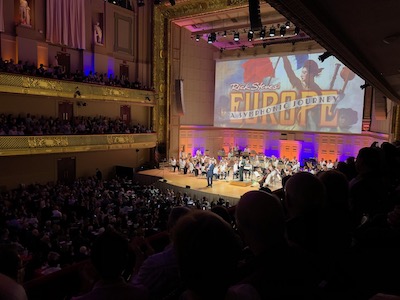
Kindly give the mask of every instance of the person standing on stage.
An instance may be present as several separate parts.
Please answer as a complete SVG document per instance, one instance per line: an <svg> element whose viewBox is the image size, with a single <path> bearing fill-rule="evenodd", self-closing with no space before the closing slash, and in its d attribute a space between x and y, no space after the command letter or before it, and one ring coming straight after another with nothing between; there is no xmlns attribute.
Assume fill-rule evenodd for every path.
<svg viewBox="0 0 400 300"><path fill-rule="evenodd" d="M208 166L206 175L207 179L207 187L212 187L214 171L215 164L214 159L210 158L209 164Z"/></svg>
<svg viewBox="0 0 400 300"><path fill-rule="evenodd" d="M241 155L239 162L239 181L243 181L243 177L245 162L244 158Z"/></svg>

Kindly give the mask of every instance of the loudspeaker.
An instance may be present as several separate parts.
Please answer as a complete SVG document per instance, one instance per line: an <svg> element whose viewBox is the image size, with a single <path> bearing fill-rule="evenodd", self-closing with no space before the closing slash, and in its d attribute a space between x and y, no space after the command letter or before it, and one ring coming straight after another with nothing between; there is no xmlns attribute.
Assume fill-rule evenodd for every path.
<svg viewBox="0 0 400 300"><path fill-rule="evenodd" d="M185 111L184 105L183 86L183 80L181 79L176 79L175 82L175 99L174 103L175 113L179 115L184 115Z"/></svg>
<svg viewBox="0 0 400 300"><path fill-rule="evenodd" d="M260 7L259 0L249 0L249 12L251 28L253 30L261 30L262 28L261 18L260 13Z"/></svg>
<svg viewBox="0 0 400 300"><path fill-rule="evenodd" d="M375 119L378 120L386 120L387 118L387 98L384 96L378 95L378 93L377 92L374 103L375 105Z"/></svg>

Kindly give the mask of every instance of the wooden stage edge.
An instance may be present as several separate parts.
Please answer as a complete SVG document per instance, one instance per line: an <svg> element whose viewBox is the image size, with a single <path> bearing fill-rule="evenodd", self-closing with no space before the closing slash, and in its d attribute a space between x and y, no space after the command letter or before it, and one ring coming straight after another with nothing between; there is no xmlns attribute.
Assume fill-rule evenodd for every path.
<svg viewBox="0 0 400 300"><path fill-rule="evenodd" d="M241 196L245 193L252 190L257 190L260 188L258 183L255 179L251 180L240 181L233 179L231 174L226 180L213 180L213 187L207 187L207 179L203 176L196 177L192 174L184 174L178 171L174 172L168 168L163 169L153 169L141 171L137 173L158 178L157 186L164 187L159 184L167 184L166 188L172 188L176 187L180 191L188 193L192 197L205 197L210 201L217 200L221 197L229 201L231 205L236 205ZM273 191L281 188L281 184L277 184L269 188Z"/></svg>

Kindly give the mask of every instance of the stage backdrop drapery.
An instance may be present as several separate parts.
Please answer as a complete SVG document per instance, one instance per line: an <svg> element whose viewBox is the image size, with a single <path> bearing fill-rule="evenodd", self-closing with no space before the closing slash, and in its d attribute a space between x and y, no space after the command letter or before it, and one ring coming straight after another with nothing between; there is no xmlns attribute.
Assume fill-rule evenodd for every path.
<svg viewBox="0 0 400 300"><path fill-rule="evenodd" d="M85 49L85 7L84 0L47 0L47 15L46 38L50 43L64 45L72 48Z"/></svg>

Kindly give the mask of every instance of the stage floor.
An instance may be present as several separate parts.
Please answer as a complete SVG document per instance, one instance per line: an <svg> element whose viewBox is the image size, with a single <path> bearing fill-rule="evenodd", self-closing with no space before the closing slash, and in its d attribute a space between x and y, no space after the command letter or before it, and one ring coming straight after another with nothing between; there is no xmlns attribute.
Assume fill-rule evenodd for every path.
<svg viewBox="0 0 400 300"><path fill-rule="evenodd" d="M258 182L254 180L246 180L242 182L232 178L232 174L227 180L213 180L213 187L207 187L207 178L200 176L196 177L191 174L184 174L178 171L174 172L168 168L163 169L153 169L141 171L138 173L153 176L160 177L166 180L170 184L179 187L183 187L190 186L190 189L222 196L226 196L239 199L245 192L252 190L258 190L259 186ZM268 188L273 191L282 187L280 183Z"/></svg>

